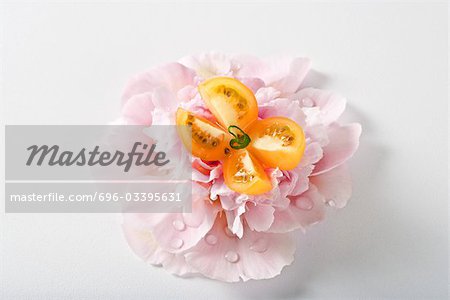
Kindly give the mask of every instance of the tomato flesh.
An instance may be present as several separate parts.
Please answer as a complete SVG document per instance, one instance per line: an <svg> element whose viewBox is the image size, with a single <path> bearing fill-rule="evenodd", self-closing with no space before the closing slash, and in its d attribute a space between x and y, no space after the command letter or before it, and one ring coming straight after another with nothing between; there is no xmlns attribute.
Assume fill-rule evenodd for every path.
<svg viewBox="0 0 450 300"><path fill-rule="evenodd" d="M283 117L272 117L258 121L258 110L257 103L252 91L239 81L228 77L215 77L200 84L198 89L206 105L216 119L217 124L180 108L177 112L176 121L181 139L186 147L191 151L193 155L205 161L221 161L223 165L223 173L225 184L232 190L242 194L255 195L269 192L272 188L271 178L265 173L265 168L278 168L282 170L290 170L296 167L301 160L305 149L305 137L302 128L293 120ZM192 166L205 174L210 172L197 163Z"/></svg>
<svg viewBox="0 0 450 300"><path fill-rule="evenodd" d="M302 128L296 123L290 119L283 117L273 117L256 121L251 127L248 132L251 139L249 149L265 167L278 168L282 170L290 170L296 167L300 162L305 150L305 137Z"/></svg>
<svg viewBox="0 0 450 300"><path fill-rule="evenodd" d="M200 84L198 88L201 95L206 105L216 118L219 123L226 129L232 125L237 126L243 129L247 128L251 123L257 120L258 114L258 110L256 98L251 90L239 81L233 78L225 77L215 77Z"/></svg>
<svg viewBox="0 0 450 300"><path fill-rule="evenodd" d="M191 152L195 156L207 161L221 160L225 155L225 150L228 146L229 140L228 134L216 125L204 118L195 115L183 109L179 108L177 111L176 122L179 135L183 143Z"/></svg>
<svg viewBox="0 0 450 300"><path fill-rule="evenodd" d="M272 184L263 167L248 150L243 149L241 150L233 151L224 159L223 167L224 179L227 186L234 191L245 194L253 195L265 193L272 189Z"/></svg>

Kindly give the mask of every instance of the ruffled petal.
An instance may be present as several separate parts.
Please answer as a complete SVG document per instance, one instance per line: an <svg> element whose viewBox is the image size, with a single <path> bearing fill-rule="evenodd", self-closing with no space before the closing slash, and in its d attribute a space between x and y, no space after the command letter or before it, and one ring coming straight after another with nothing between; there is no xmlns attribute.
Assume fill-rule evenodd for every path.
<svg viewBox="0 0 450 300"><path fill-rule="evenodd" d="M323 149L323 157L316 165L312 175L318 175L328 171L342 164L355 153L359 145L359 139L361 132L361 125L357 123L348 124L343 126L333 123L328 127L328 134L329 142Z"/></svg>
<svg viewBox="0 0 450 300"><path fill-rule="evenodd" d="M346 206L347 202L350 198L352 193L352 189L350 173L347 166L344 164L327 172L323 173L319 175L310 177L311 182L318 188L320 194L324 197L326 202L331 206L334 206L338 208L342 208Z"/></svg>
<svg viewBox="0 0 450 300"><path fill-rule="evenodd" d="M237 67L228 55L222 53L214 52L209 52L205 53L201 53L197 55L189 56L184 57L179 60L180 63L189 68L194 70L201 79L207 79L211 77L218 76L232 76Z"/></svg>
<svg viewBox="0 0 450 300"><path fill-rule="evenodd" d="M194 85L195 72L179 63L169 63L139 74L131 78L126 85L126 86L122 95L122 102L123 104L131 98L132 96L144 93L152 92L157 88L164 88L176 94L179 90L188 85Z"/></svg>
<svg viewBox="0 0 450 300"><path fill-rule="evenodd" d="M310 188L301 195L290 197L291 203L286 209L280 210L276 210L274 214L274 222L268 232L282 233L289 232L299 228L304 230L311 225L319 222L325 217L325 200L314 185L310 184Z"/></svg>
<svg viewBox="0 0 450 300"><path fill-rule="evenodd" d="M272 87L263 87L265 88L260 88L255 94L255 98L257 99L258 105L263 105L267 103L280 97L281 93L281 92Z"/></svg>
<svg viewBox="0 0 450 300"><path fill-rule="evenodd" d="M181 254L175 254L162 250L154 239L152 234L144 224L141 224L139 219L136 219L136 214L124 214L124 217L122 227L125 237L130 247L135 254L143 260L154 265L160 265L162 266L171 273L181 276L191 274L196 272L191 266L186 263L185 257Z"/></svg>
<svg viewBox="0 0 450 300"><path fill-rule="evenodd" d="M340 95L331 92L313 88L303 88L290 98L299 101L303 107L309 107L316 106L320 108L323 124L326 125L330 124L338 119L345 110L346 103L346 99Z"/></svg>
<svg viewBox="0 0 450 300"><path fill-rule="evenodd" d="M265 104L259 106L259 117L263 119L270 117L284 116L293 120L303 128L306 126L306 117L298 101L293 101L289 99L285 98L278 98Z"/></svg>
<svg viewBox="0 0 450 300"><path fill-rule="evenodd" d="M128 125L141 125L148 126L152 124L152 113L154 106L152 99L152 93L143 93L136 95L132 96L122 107L122 116L126 121Z"/></svg>
<svg viewBox="0 0 450 300"><path fill-rule="evenodd" d="M217 214L220 209L218 203L209 201L207 193L201 195L195 194L192 205L192 213L167 213L163 219L151 228L154 238L161 248L172 253L179 253L188 249L197 244L200 239L210 230Z"/></svg>
<svg viewBox="0 0 450 300"><path fill-rule="evenodd" d="M238 78L242 83L248 87L255 93L259 90L265 86L265 82L258 78Z"/></svg>
<svg viewBox="0 0 450 300"><path fill-rule="evenodd" d="M266 86L270 86L280 91L285 95L289 95L297 91L309 70L312 62L306 58L294 58L286 56L272 57L263 60L253 56L243 55L235 56L234 59L240 66L239 70L235 74L241 77L256 77L262 79L266 84Z"/></svg>
<svg viewBox="0 0 450 300"><path fill-rule="evenodd" d="M279 234L263 233L252 231L245 227L242 239L232 236L227 235L226 230L226 222L224 217L218 217L211 231L194 247L185 254L187 263L203 275L210 278L230 282L236 282L242 279L245 281L251 279L267 279L279 275L284 266L289 265L293 261L295 249L295 243L288 234Z"/></svg>
<svg viewBox="0 0 450 300"><path fill-rule="evenodd" d="M274 213L275 209L269 205L263 205L251 202L247 202L247 210L244 216L248 226L251 230L260 231L267 231L270 227L274 219Z"/></svg>

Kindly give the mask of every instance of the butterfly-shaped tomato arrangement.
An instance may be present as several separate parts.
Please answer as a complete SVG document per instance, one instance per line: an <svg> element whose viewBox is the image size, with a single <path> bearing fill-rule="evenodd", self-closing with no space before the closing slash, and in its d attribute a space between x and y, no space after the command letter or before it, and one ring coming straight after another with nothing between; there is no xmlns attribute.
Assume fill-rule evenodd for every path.
<svg viewBox="0 0 450 300"><path fill-rule="evenodd" d="M215 117L215 121L211 121L180 108L177 110L176 121L179 135L184 144L191 152L195 156L205 161L221 161L223 165L223 174L226 186L239 193L253 195L265 193L272 189L272 183L265 171L266 168L278 168L282 170L291 170L298 165L303 155L305 147L305 137L302 128L294 121L285 117L271 117L264 119L258 119L258 108L256 99L252 91L237 79L226 77L215 77L201 83L198 87L199 92L207 107Z"/></svg>

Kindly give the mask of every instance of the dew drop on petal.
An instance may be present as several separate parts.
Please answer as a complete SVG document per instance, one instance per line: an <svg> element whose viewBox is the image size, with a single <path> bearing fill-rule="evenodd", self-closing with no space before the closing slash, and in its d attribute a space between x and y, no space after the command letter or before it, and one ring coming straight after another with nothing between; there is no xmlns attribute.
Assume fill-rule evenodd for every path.
<svg viewBox="0 0 450 300"><path fill-rule="evenodd" d="M295 206L302 210L310 210L312 209L314 205L312 201L308 198L304 197L300 197L295 200Z"/></svg>
<svg viewBox="0 0 450 300"><path fill-rule="evenodd" d="M307 98L303 98L302 101L303 106L308 107L312 107L314 106L314 102L311 98L305 97Z"/></svg>
<svg viewBox="0 0 450 300"><path fill-rule="evenodd" d="M206 243L210 245L214 245L216 244L218 240L216 236L211 234L208 234L205 238Z"/></svg>
<svg viewBox="0 0 450 300"><path fill-rule="evenodd" d="M229 251L225 254L225 258L228 262L233 263L234 263L238 262L239 258L239 254L234 251Z"/></svg>
<svg viewBox="0 0 450 300"><path fill-rule="evenodd" d="M261 238L257 240L252 244L250 246L250 250L257 252L262 253L266 251L267 251L268 247L268 242L266 239L262 238Z"/></svg>
<svg viewBox="0 0 450 300"><path fill-rule="evenodd" d="M172 248L177 249L181 248L183 246L184 242L182 239L177 238L173 240L172 239L171 246Z"/></svg>
<svg viewBox="0 0 450 300"><path fill-rule="evenodd" d="M175 229L179 231L182 231L186 229L186 226L184 222L178 219L174 220L172 224Z"/></svg>

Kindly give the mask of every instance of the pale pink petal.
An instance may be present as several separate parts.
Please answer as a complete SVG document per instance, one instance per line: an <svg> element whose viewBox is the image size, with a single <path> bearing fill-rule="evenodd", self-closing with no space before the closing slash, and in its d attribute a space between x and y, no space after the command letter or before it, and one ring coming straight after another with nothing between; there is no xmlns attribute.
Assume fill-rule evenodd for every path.
<svg viewBox="0 0 450 300"><path fill-rule="evenodd" d="M223 176L218 177L220 178L215 179L210 191L210 195L211 199L217 199L217 197L220 197L220 202L223 209L228 210L234 210L251 198L248 195L236 193L227 186L224 181Z"/></svg>
<svg viewBox="0 0 450 300"><path fill-rule="evenodd" d="M192 180L199 182L208 183L222 176L222 165L218 163L214 165L206 163L200 159L194 156L193 161L193 165ZM214 200L217 198L210 198ZM195 167L198 165L200 167Z"/></svg>
<svg viewBox="0 0 450 300"><path fill-rule="evenodd" d="M129 100L132 96L144 93L152 92L157 88L164 88L176 94L179 90L188 85L193 85L195 75L194 71L178 63L170 63L155 68L132 77L127 84L122 95L122 104Z"/></svg>
<svg viewBox="0 0 450 300"><path fill-rule="evenodd" d="M272 206L266 205L257 204L252 202L247 202L246 206L247 210L244 215L247 224L251 230L262 231L267 231L270 227L274 219L274 214L273 216L275 210Z"/></svg>
<svg viewBox="0 0 450 300"><path fill-rule="evenodd" d="M259 106L259 117L263 119L270 117L284 116L291 119L304 128L306 125L306 117L301 107L300 106L298 101L293 101L289 99L285 98L278 98L266 103Z"/></svg>
<svg viewBox="0 0 450 300"><path fill-rule="evenodd" d="M245 213L245 202L235 209L230 211L225 211L225 215L227 220L228 228L230 232L240 238L242 238L243 234L243 224L241 216Z"/></svg>
<svg viewBox="0 0 450 300"><path fill-rule="evenodd" d="M179 105L179 101L176 97L176 95L167 89L163 88L157 88L153 91L153 95L152 99L154 106L152 113L152 118L153 120L152 125L175 125L175 119L176 111Z"/></svg>
<svg viewBox="0 0 450 300"><path fill-rule="evenodd" d="M285 206L273 205L279 208L285 208L289 205L290 201L289 202L288 196L301 194L309 188L309 181L308 177L311 173L313 169L313 165L302 166L300 165L292 170L287 170L283 171L283 176L280 180L279 184L278 184L280 196L288 200Z"/></svg>
<svg viewBox="0 0 450 300"><path fill-rule="evenodd" d="M280 97L281 93L281 92L272 87L264 87L266 88L261 88L256 92L255 96L259 105L265 104Z"/></svg>
<svg viewBox="0 0 450 300"><path fill-rule="evenodd" d="M309 166L309 165L317 163L323 156L323 151L321 146L320 143L316 142L311 142L306 145L304 153L299 165L301 167Z"/></svg>
<svg viewBox="0 0 450 300"><path fill-rule="evenodd" d="M330 206L334 206L338 208L342 208L346 206L348 200L350 199L352 192L351 180L350 173L347 166L344 164L327 172L323 173L319 175L310 177L311 182L318 188L320 194L324 196L325 200Z"/></svg>
<svg viewBox="0 0 450 300"><path fill-rule="evenodd" d="M345 109L346 103L346 99L340 95L335 93L318 89L312 88L303 88L290 98L294 100L298 100L303 106L308 107L315 106L319 107L321 112L323 123L326 125L336 121L341 115Z"/></svg>
<svg viewBox="0 0 450 300"><path fill-rule="evenodd" d="M241 82L253 91L253 93L255 93L260 89L264 87L265 85L264 81L258 78L238 78Z"/></svg>
<svg viewBox="0 0 450 300"><path fill-rule="evenodd" d="M151 228L154 237L157 243L165 250L172 253L180 253L193 246L209 231L220 208L217 204L208 200L206 193L202 195L193 195L193 197L198 197L198 199L193 199L192 208L192 213L187 214L179 213L168 213L165 218Z"/></svg>
<svg viewBox="0 0 450 300"><path fill-rule="evenodd" d="M209 120L213 120L215 118L214 117L211 112L207 109L203 100L197 90L193 98L186 102L181 102L179 103L179 107L183 107L182 108L191 112L195 114L203 117Z"/></svg>
<svg viewBox="0 0 450 300"><path fill-rule="evenodd" d="M329 142L323 149L323 157L316 165L312 175L317 175L328 171L342 164L355 153L359 145L359 139L361 132L361 125L357 123L354 123L342 126L335 123L329 126L328 131Z"/></svg>
<svg viewBox="0 0 450 300"><path fill-rule="evenodd" d="M311 225L319 222L325 217L325 200L314 185L310 184L310 188L304 193L298 196L294 196L290 198L291 202L287 208L283 210L276 210L274 214L274 222L268 232L282 233L289 232L299 228L304 230Z"/></svg>
<svg viewBox="0 0 450 300"><path fill-rule="evenodd" d="M156 243L150 230L146 228L144 224L139 224L140 220L135 220L136 214L124 214L124 221L122 226L125 237L130 247L135 254L142 259L147 262L154 265L161 265L171 273L181 276L187 275L196 272L191 266L186 263L185 258L182 254L175 254L165 251Z"/></svg>
<svg viewBox="0 0 450 300"><path fill-rule="evenodd" d="M144 93L132 96L122 107L122 115L129 125L143 125L148 126L152 124L152 113L154 106L152 99L152 93Z"/></svg>
<svg viewBox="0 0 450 300"><path fill-rule="evenodd" d="M293 58L285 56L268 58L263 60L252 56L244 55L234 56L234 60L241 66L235 74L240 77L256 77L261 79L265 82L266 86L270 86L280 91L285 95L289 95L297 91L300 85L303 81L310 68L311 63L309 59L305 58Z"/></svg>
<svg viewBox="0 0 450 300"><path fill-rule="evenodd" d="M242 239L232 236L227 235L225 218L217 218L212 230L194 247L188 251L185 255L187 263L203 275L210 278L230 282L236 282L242 279L245 281L251 279L267 279L279 275L284 266L289 265L293 260L293 255L295 251L295 244L289 235L285 234L277 234L263 233L252 231L247 227L245 227Z"/></svg>
<svg viewBox="0 0 450 300"><path fill-rule="evenodd" d="M206 53L201 53L197 55L189 56L180 59L179 62L189 68L194 70L202 79L205 79L216 76L232 76L234 71L237 67L228 55L222 53L214 52L208 52Z"/></svg>

